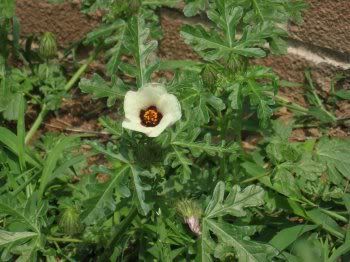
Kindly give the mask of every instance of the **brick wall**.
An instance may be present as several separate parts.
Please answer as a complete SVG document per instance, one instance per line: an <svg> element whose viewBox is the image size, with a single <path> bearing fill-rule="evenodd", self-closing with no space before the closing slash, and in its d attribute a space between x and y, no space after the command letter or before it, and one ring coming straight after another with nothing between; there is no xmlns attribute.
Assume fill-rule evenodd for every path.
<svg viewBox="0 0 350 262"><path fill-rule="evenodd" d="M304 15L304 22L301 26L289 25L290 35L288 52L287 56L270 57L256 62L270 66L285 80L303 82L303 73L306 68L311 68L315 80L323 90L328 90L332 79L336 73L350 74L350 0L307 0L309 8ZM61 5L50 5L41 0L17 0L17 13L22 25L22 33L25 35L47 31L51 31L56 34L61 46L66 46L70 43L79 39L98 24L98 17L92 17L81 14L77 5L68 3ZM164 38L160 44L160 54L163 58L172 59L194 59L198 58L182 40L178 33L183 23L206 23L198 17L185 18L179 9L161 9L161 21L164 32Z"/></svg>

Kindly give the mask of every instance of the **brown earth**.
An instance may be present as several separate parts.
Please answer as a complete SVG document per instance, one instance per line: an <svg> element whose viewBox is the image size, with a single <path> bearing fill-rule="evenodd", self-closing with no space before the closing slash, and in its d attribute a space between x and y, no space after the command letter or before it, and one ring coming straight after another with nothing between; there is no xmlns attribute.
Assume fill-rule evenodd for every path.
<svg viewBox="0 0 350 262"><path fill-rule="evenodd" d="M97 17L88 16L81 13L77 5L72 3L67 2L60 4L50 4L42 0L16 0L16 12L21 24L21 34L24 36L33 35L40 35L45 32L50 32L54 33L60 46L65 47L74 42L82 39L85 35L99 24L100 19Z"/></svg>

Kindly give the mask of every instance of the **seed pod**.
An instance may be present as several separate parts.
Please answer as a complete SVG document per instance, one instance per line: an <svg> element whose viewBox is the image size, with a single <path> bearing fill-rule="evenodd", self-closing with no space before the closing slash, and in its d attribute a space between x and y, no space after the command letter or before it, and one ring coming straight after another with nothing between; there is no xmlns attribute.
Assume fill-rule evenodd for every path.
<svg viewBox="0 0 350 262"><path fill-rule="evenodd" d="M176 209L179 214L183 218L185 223L189 226L190 230L197 235L201 235L200 218L202 214L202 210L198 203L196 201L189 199L185 199L178 201L176 204Z"/></svg>
<svg viewBox="0 0 350 262"><path fill-rule="evenodd" d="M79 214L78 210L74 207L68 207L64 209L59 222L59 225L63 232L69 235L73 235L81 232L82 228L82 226L80 222Z"/></svg>
<svg viewBox="0 0 350 262"><path fill-rule="evenodd" d="M40 42L39 51L39 55L44 59L50 59L56 56L57 54L57 45L55 35L49 32L46 32L42 37Z"/></svg>

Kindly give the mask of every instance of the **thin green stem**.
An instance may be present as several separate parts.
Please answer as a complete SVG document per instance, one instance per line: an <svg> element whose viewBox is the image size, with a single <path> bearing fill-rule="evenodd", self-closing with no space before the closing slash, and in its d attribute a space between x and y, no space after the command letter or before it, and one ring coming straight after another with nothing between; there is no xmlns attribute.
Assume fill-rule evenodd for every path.
<svg viewBox="0 0 350 262"><path fill-rule="evenodd" d="M48 111L47 107L45 103L42 107L42 108L33 125L32 125L25 138L25 144L29 144L28 143L31 139L40 126L42 122L47 114L49 110Z"/></svg>
<svg viewBox="0 0 350 262"><path fill-rule="evenodd" d="M252 0L253 6L261 21L263 22L264 20L264 18L262 14L258 4L256 0Z"/></svg>
<svg viewBox="0 0 350 262"><path fill-rule="evenodd" d="M335 219L336 219L343 222L347 223L349 221L346 218L340 215L333 211L332 211L322 208L318 205L314 203L308 199L304 197L301 199L306 203L312 206L320 209L320 211L326 214L327 214Z"/></svg>
<svg viewBox="0 0 350 262"><path fill-rule="evenodd" d="M92 61L96 58L98 51L97 51L93 53L88 59L77 71L66 84L64 88L67 92L68 91L73 87L77 80L78 80L88 67Z"/></svg>
<svg viewBox="0 0 350 262"><path fill-rule="evenodd" d="M83 241L79 239L69 238L60 238L49 236L45 238L48 239L46 240L53 242L63 242L78 243L82 243Z"/></svg>
<svg viewBox="0 0 350 262"><path fill-rule="evenodd" d="M337 120L337 118L331 113L326 109L323 103L317 93L316 90L315 86L313 84L310 73L308 72L306 72L305 75L308 82L309 88L309 90L314 98L315 98L316 103L322 111L331 118L333 122L336 122Z"/></svg>
<svg viewBox="0 0 350 262"><path fill-rule="evenodd" d="M268 173L264 174L254 177L246 179L239 183L242 184L249 183L255 181L255 180L259 180L259 179L270 175L271 174Z"/></svg>
<svg viewBox="0 0 350 262"><path fill-rule="evenodd" d="M286 98L278 95L274 95L273 92L271 92L265 91L267 92L263 92L267 95L274 98L277 103L281 105L285 106L290 109L296 111L297 111L303 114L308 114L309 110L306 108L296 103L292 102Z"/></svg>
<svg viewBox="0 0 350 262"><path fill-rule="evenodd" d="M64 88L67 92L68 91L73 87L76 82L86 70L91 62L95 59L99 51L98 47L96 50L88 59L77 71L66 84ZM25 139L25 143L27 144L33 136L38 129L49 111L46 104L43 104L41 111L38 116L34 123L28 132Z"/></svg>

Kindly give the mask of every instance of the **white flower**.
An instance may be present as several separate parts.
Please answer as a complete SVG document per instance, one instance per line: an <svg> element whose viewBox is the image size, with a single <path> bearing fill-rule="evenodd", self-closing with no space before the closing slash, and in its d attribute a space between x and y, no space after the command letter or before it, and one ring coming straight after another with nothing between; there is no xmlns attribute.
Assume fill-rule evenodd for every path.
<svg viewBox="0 0 350 262"><path fill-rule="evenodd" d="M166 89L161 84L155 83L150 83L142 87L137 91L128 91L125 96L124 105L125 119L122 124L122 127L128 129L144 133L145 134L150 137L158 137L165 129L173 124L181 118L181 107L179 101L174 95L167 93Z"/></svg>

